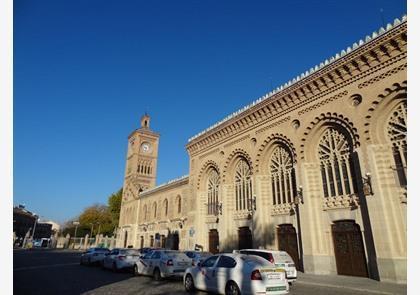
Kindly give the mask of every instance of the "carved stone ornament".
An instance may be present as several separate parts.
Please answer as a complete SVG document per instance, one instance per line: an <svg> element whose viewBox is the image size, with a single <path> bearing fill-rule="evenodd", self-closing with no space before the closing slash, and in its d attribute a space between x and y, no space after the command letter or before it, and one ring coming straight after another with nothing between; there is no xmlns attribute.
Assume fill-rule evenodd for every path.
<svg viewBox="0 0 420 295"><path fill-rule="evenodd" d="M218 217L214 215L207 215L205 219L205 222L208 223L217 223L218 221Z"/></svg>
<svg viewBox="0 0 420 295"><path fill-rule="evenodd" d="M298 129L300 126L300 121L296 119L294 120L293 120L291 124L293 125L291 126L295 129Z"/></svg>
<svg viewBox="0 0 420 295"><path fill-rule="evenodd" d="M349 101L350 105L354 106L355 107L361 104L362 100L362 96L359 94L354 94L349 97Z"/></svg>
<svg viewBox="0 0 420 295"><path fill-rule="evenodd" d="M251 217L251 213L247 210L241 210L239 211L235 211L233 214L233 218L234 220L245 219L249 219Z"/></svg>
<svg viewBox="0 0 420 295"><path fill-rule="evenodd" d="M271 210L271 214L272 216L277 215L290 215L291 212L294 211L295 207L296 206L292 203L284 203L282 204L278 204L273 206Z"/></svg>
<svg viewBox="0 0 420 295"><path fill-rule="evenodd" d="M333 197L329 197L325 198L324 199L323 209L326 210L334 209L349 208L353 209L358 207L359 205L359 200L357 196L353 194L349 194L351 195L345 195Z"/></svg>

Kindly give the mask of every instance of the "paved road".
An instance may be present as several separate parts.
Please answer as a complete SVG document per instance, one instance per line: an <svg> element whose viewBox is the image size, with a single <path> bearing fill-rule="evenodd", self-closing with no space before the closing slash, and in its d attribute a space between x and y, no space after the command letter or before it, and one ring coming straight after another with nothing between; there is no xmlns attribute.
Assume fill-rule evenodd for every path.
<svg viewBox="0 0 420 295"><path fill-rule="evenodd" d="M14 251L14 294L21 295L25 295L40 294L45 295L52 294L65 295L70 294L105 294L109 295L132 294L185 294L182 281L178 280L168 280L157 282L147 277L135 277L129 273L115 273L103 270L97 267L79 266L80 253L61 251L48 251L38 250L32 251L22 250ZM373 291L368 293L362 290L347 288L339 285L310 283L302 280L293 285L290 294L295 295L301 295L305 294L316 295L331 295L388 294L386 293ZM207 294L203 292L199 292L200 295Z"/></svg>

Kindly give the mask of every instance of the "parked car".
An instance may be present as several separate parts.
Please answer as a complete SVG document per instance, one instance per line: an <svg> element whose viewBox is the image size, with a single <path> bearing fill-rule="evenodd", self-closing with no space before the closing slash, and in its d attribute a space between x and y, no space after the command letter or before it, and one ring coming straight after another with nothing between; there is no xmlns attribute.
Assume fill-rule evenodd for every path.
<svg viewBox="0 0 420 295"><path fill-rule="evenodd" d="M295 264L291 257L288 253L284 251L280 251L260 249L244 249L236 251L243 254L256 255L261 257L267 260L277 266L285 269L287 278L290 283L296 281L297 277L297 272Z"/></svg>
<svg viewBox="0 0 420 295"><path fill-rule="evenodd" d="M107 253L103 260L102 267L105 269L112 269L113 271L117 271L125 269L129 269L132 270L135 263L139 258L140 254L139 250L133 249L116 248Z"/></svg>
<svg viewBox="0 0 420 295"><path fill-rule="evenodd" d="M154 250L148 253L137 261L134 266L134 275L152 275L157 282L163 278L172 277L182 277L184 273L187 268L192 266L192 260L184 253L179 251L173 250L167 250L162 249L158 250Z"/></svg>
<svg viewBox="0 0 420 295"><path fill-rule="evenodd" d="M214 254L210 253L212 252L194 251L184 251L184 252L188 257L192 259L192 266L198 265L198 263L203 261Z"/></svg>
<svg viewBox="0 0 420 295"><path fill-rule="evenodd" d="M104 258L106 254L110 252L109 249L105 248L89 248L86 252L82 253L80 259L80 263L81 265L85 264L89 265L96 264L100 264Z"/></svg>
<svg viewBox="0 0 420 295"><path fill-rule="evenodd" d="M187 292L192 292L196 289L207 291L216 292L220 294L287 294L289 290L289 285L287 281L284 269L276 267L271 263L260 257L252 255L236 254L218 254L208 258L197 266L193 267L187 269L184 276L184 286Z"/></svg>

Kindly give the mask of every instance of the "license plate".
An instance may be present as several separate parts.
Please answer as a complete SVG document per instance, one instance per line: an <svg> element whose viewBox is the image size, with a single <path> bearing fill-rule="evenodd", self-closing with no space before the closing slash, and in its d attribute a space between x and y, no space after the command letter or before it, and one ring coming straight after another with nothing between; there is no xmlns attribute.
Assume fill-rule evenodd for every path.
<svg viewBox="0 0 420 295"><path fill-rule="evenodd" d="M178 265L181 266L185 266L189 263L185 262L179 262Z"/></svg>
<svg viewBox="0 0 420 295"><path fill-rule="evenodd" d="M292 276L293 274L293 272L292 271L288 271L287 274L288 276Z"/></svg>
<svg viewBox="0 0 420 295"><path fill-rule="evenodd" d="M172 272L176 273L180 272L184 272L186 270L182 269L176 269Z"/></svg>
<svg viewBox="0 0 420 295"><path fill-rule="evenodd" d="M281 279L282 277L282 275L280 274L269 274L267 275L268 279Z"/></svg>
<svg viewBox="0 0 420 295"><path fill-rule="evenodd" d="M266 292L281 291L286 290L286 286L276 286L274 287L268 287L266 288Z"/></svg>

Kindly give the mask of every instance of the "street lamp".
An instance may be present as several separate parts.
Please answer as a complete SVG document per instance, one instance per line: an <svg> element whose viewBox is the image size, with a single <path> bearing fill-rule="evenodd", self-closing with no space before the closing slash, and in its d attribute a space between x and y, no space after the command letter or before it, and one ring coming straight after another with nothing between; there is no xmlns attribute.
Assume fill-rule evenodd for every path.
<svg viewBox="0 0 420 295"><path fill-rule="evenodd" d="M73 221L73 225L76 225L75 230L74 238L78 237L77 236L77 231L78 225L81 223L77 221Z"/></svg>

